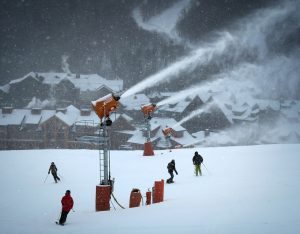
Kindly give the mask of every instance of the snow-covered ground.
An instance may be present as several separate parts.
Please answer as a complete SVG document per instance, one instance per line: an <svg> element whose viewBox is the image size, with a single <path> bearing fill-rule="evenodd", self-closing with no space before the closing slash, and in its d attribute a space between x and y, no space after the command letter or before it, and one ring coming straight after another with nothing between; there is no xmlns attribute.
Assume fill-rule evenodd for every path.
<svg viewBox="0 0 300 234"><path fill-rule="evenodd" d="M142 151L111 151L111 172L116 181L114 194L117 199L126 209L122 209L113 201L116 211L112 206L110 211L100 212L95 212L95 188L99 181L99 170L98 151L88 150L39 150L17 151L0 151L0 162L2 166L0 173L1 194L0 205L0 233L6 234L33 233L79 233L116 233L120 234L145 233L194 233L252 233L300 233L300 218L299 214L300 204L300 145L263 145L257 146L178 149L171 151L155 151L155 157L142 157ZM166 166L171 159L175 159L179 175L175 177L175 184L165 185L164 202L157 204L129 209L129 198L132 188L139 188L144 196L147 190L153 186L155 180L168 179ZM61 207L60 200L66 189L70 189L75 203L74 212L70 212L65 226L57 226L54 222L59 216ZM202 167L203 177L196 177L193 173L192 156L196 150L203 155L206 168ZM51 175L45 180L49 166L52 161L56 163L59 174L62 179L60 183L55 184Z"/></svg>

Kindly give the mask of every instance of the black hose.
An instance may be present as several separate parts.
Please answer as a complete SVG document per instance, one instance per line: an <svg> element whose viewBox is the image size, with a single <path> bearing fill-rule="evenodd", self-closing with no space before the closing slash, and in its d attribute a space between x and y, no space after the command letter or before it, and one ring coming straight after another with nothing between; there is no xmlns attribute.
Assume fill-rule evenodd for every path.
<svg viewBox="0 0 300 234"><path fill-rule="evenodd" d="M125 209L116 199L113 193L111 193L112 196L117 204L123 209Z"/></svg>

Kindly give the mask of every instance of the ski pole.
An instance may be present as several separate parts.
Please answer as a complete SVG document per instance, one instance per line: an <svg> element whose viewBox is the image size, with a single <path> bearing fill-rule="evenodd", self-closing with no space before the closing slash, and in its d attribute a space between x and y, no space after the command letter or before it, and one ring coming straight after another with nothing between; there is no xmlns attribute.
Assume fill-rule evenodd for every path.
<svg viewBox="0 0 300 234"><path fill-rule="evenodd" d="M49 174L48 173L45 179L44 182L45 183L47 179Z"/></svg>
<svg viewBox="0 0 300 234"><path fill-rule="evenodd" d="M57 173L63 180L64 178L61 174Z"/></svg>
<svg viewBox="0 0 300 234"><path fill-rule="evenodd" d="M209 174L211 174L203 162L202 163L203 165L206 169Z"/></svg>

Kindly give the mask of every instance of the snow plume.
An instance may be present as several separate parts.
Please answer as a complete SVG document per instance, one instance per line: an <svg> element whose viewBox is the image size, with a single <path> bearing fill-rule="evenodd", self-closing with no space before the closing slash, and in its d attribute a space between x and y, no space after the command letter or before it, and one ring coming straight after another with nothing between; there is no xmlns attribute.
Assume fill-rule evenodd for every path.
<svg viewBox="0 0 300 234"><path fill-rule="evenodd" d="M213 104L212 103L208 103L205 105L200 109L196 110L192 112L187 116L181 120L173 126L171 127L174 128L181 125L191 119L206 112L211 108Z"/></svg>
<svg viewBox="0 0 300 234"><path fill-rule="evenodd" d="M233 24L230 31L217 33L215 39L211 39L212 43L204 43L193 51L188 55L155 74L148 77L125 92L124 97L133 95L146 89L171 80L178 78L181 72L192 72L196 67L208 65L212 62L225 70L235 69L241 63L265 64L276 57L281 59L285 56L277 57L277 52L273 49L280 47L280 43L300 26L300 21L297 13L299 9L299 4L292 1L286 1L279 6L261 10L254 13ZM290 60L289 66L294 67L299 63L299 51L294 51L292 56L294 59L292 64ZM280 25L284 24L289 20L293 20L293 25L289 25L279 31L275 29ZM286 69L284 69L288 72L287 77L290 77L290 72ZM299 76L293 75L292 76L299 80ZM296 80L291 83L297 83ZM261 81L265 78L262 76ZM277 69L278 67L273 68Z"/></svg>
<svg viewBox="0 0 300 234"><path fill-rule="evenodd" d="M253 123L238 125L235 126L217 133L211 133L205 140L205 146L235 145L242 145L265 144L290 143L299 143L300 129L300 124L296 123L290 124L285 119L279 118L273 123L265 124Z"/></svg>
<svg viewBox="0 0 300 234"><path fill-rule="evenodd" d="M46 99L47 100L42 101L39 99L35 97L33 97L31 101L30 101L26 107L27 108L31 109L32 108L42 108L51 107L56 103L50 102L50 101Z"/></svg>
<svg viewBox="0 0 300 234"><path fill-rule="evenodd" d="M200 91L202 87L201 88L200 84L199 84L184 90L182 90L176 94L165 99L161 101L156 104L157 106L158 107L172 103L175 103L186 98L196 94Z"/></svg>
<svg viewBox="0 0 300 234"><path fill-rule="evenodd" d="M226 92L227 95L232 95L244 100L249 100L249 98L276 99L284 98L287 99L295 98L299 97L300 81L299 77L300 71L298 64L300 64L299 58L298 58L291 54L291 57L281 56L277 56L260 63L243 63L231 70L212 76L211 82L206 82L203 84L207 87L202 87L219 93Z"/></svg>
<svg viewBox="0 0 300 234"><path fill-rule="evenodd" d="M236 24L237 28L232 33L235 42L227 47L223 60L232 64L231 68L210 77L213 78L224 79L222 86L214 87L220 89L225 89L236 95L238 91L241 95L246 90L251 91L253 95L271 99L276 98L299 98L300 75L300 50L297 49L284 53L288 46L285 42L292 35L298 32L300 25L300 17L299 13L300 7L299 1L286 1L275 7L261 10L241 20ZM251 90L248 83L251 83Z"/></svg>
<svg viewBox="0 0 300 234"><path fill-rule="evenodd" d="M154 31L166 35L170 38L176 41L180 41L180 39L175 28L177 23L180 18L181 14L181 12L189 6L191 1L189 0L181 0L176 3L171 7L167 9L158 15L153 16L149 20L145 21L144 21L139 8L135 8L132 13L132 16L138 26L145 30L150 31Z"/></svg>
<svg viewBox="0 0 300 234"><path fill-rule="evenodd" d="M64 54L63 56L62 54L62 69L64 73L66 73L70 74L71 72L69 68L69 64L68 62L69 56Z"/></svg>
<svg viewBox="0 0 300 234"><path fill-rule="evenodd" d="M169 81L172 79L177 78L180 73L187 70L192 72L199 64L203 65L207 64L217 55L221 54L232 39L231 35L228 33L224 33L220 40L219 40L214 43L208 44L204 47L200 47L185 57L172 64L168 67L155 74L148 77L144 80L131 88L125 92L122 96L127 97L133 95L146 89L147 88L152 87L159 84L164 81L164 82Z"/></svg>

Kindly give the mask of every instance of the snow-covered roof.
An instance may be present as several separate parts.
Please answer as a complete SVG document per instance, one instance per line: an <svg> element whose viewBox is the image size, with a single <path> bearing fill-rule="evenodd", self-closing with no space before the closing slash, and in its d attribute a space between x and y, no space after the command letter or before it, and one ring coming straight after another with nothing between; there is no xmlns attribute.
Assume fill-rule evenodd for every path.
<svg viewBox="0 0 300 234"><path fill-rule="evenodd" d="M171 112L182 113L187 107L190 103L192 101L188 100L182 100L177 103L175 104L169 104L159 107L159 109L164 111Z"/></svg>
<svg viewBox="0 0 300 234"><path fill-rule="evenodd" d="M59 111L54 115L61 120L69 126L73 125L76 121L79 115L80 115L80 111L75 107L72 105L71 105L66 108L66 112L64 113L60 111Z"/></svg>
<svg viewBox="0 0 300 234"><path fill-rule="evenodd" d="M133 120L133 118L126 114L118 114L117 112L116 117L117 120L119 117L122 117L129 122Z"/></svg>
<svg viewBox="0 0 300 234"><path fill-rule="evenodd" d="M1 109L0 121L0 125L2 126L9 125L21 125L21 124L24 119L27 112L27 110L14 109L13 108L12 113L8 114L3 114Z"/></svg>
<svg viewBox="0 0 300 234"><path fill-rule="evenodd" d="M120 102L125 108L127 110L141 110L141 106L147 104L149 104L150 101L148 97L144 94L137 94L124 98L121 97Z"/></svg>
<svg viewBox="0 0 300 234"><path fill-rule="evenodd" d="M41 123L42 123L46 121L51 118L51 117L55 115L56 111L54 110L42 110L41 112L41 116L42 116L40 124Z"/></svg>
<svg viewBox="0 0 300 234"><path fill-rule="evenodd" d="M151 126L151 130L153 130L157 128L157 127L161 127L163 129L167 127L169 127L173 128L174 131L183 131L187 130L180 125L178 125L178 123L175 119L171 118L163 118L153 117L150 122Z"/></svg>
<svg viewBox="0 0 300 234"><path fill-rule="evenodd" d="M33 72L31 72L26 75L20 78L13 80L9 82L9 85L13 84L18 83L30 77L31 78L36 79L34 80L40 81L36 78L36 74Z"/></svg>
<svg viewBox="0 0 300 234"><path fill-rule="evenodd" d="M76 125L89 125L94 126L100 123L100 120L96 113L93 111L91 111L89 115L85 116L83 116L79 114L77 117L76 121Z"/></svg>
<svg viewBox="0 0 300 234"><path fill-rule="evenodd" d="M226 105L217 98L214 98L213 104L211 108L213 108L215 104L216 106L216 107L220 108L220 109L225 116L227 120L231 123L233 123L233 117L232 110L228 109Z"/></svg>
<svg viewBox="0 0 300 234"><path fill-rule="evenodd" d="M8 84L12 84L20 82L29 77L33 77L33 78L38 80L37 76L41 77L45 78L41 81L46 84L53 85L59 84L62 80L66 79L73 83L75 87L80 89L82 91L89 91L87 90L93 91L97 90L105 85L111 89L115 92L119 92L123 90L123 80L108 80L102 77L97 74L93 74L83 75L77 76L76 74L60 73L48 72L50 73L38 73L30 72L30 73L21 78L13 80Z"/></svg>

